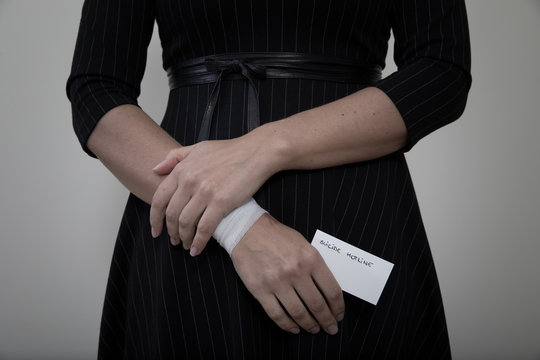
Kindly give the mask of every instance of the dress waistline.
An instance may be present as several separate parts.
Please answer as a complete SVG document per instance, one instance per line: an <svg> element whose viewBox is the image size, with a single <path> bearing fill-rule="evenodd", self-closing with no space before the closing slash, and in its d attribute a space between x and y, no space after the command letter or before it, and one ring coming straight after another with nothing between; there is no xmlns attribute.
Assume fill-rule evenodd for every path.
<svg viewBox="0 0 540 360"><path fill-rule="evenodd" d="M217 55L196 58L181 62L170 67L167 71L171 90L185 86L214 83L202 122L198 138L199 142L209 139L211 124L214 110L218 100L222 80L245 79L249 82L247 124L249 132L260 125L259 105L257 87L255 83L256 79L275 79L284 78L318 80L360 84L373 84L381 78L381 67L377 65L365 65L351 59L293 53L241 53Z"/></svg>

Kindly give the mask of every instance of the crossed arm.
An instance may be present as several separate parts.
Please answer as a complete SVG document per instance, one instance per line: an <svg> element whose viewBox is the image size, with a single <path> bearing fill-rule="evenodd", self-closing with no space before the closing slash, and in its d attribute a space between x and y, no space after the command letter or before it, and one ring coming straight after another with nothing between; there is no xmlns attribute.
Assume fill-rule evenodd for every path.
<svg viewBox="0 0 540 360"><path fill-rule="evenodd" d="M334 102L261 127L239 138L219 141L209 141L184 148L156 124L138 107L131 105L115 107L104 115L88 139L87 146L130 191L147 203L162 201L166 205L157 210L152 220L152 226L160 232L165 213L182 215L167 218L168 232L179 236L200 253L222 217L252 196L270 175L285 169L314 169L378 157L398 150L406 142L406 129L399 113L389 98L377 88L368 88ZM341 320L345 310L341 290L320 256L298 232L278 222L269 215L263 215L248 231L232 252L232 260L239 275L248 289L261 304L269 316L284 330L297 333L300 327L314 334L321 328L332 334L337 333L337 321ZM175 162L180 161L168 175L159 175L152 169L167 156ZM196 227L198 232L192 245L192 237ZM193 199L191 204L180 199ZM177 221L183 217L193 221Z"/></svg>
<svg viewBox="0 0 540 360"><path fill-rule="evenodd" d="M407 131L399 113L389 98L381 91L375 88L368 88L320 107L299 113L282 120L266 124L239 138L219 141L208 141L176 149L167 155L167 160L154 169L160 173L172 173L158 188L153 198L151 212L151 223L154 235L158 235L162 231L163 218L166 217L168 231L175 244L181 240L187 250L191 248L192 255L197 255L202 251L220 220L232 210L240 205L256 192L269 177L278 172L291 169L316 169L373 159L393 152L404 146L407 136Z"/></svg>

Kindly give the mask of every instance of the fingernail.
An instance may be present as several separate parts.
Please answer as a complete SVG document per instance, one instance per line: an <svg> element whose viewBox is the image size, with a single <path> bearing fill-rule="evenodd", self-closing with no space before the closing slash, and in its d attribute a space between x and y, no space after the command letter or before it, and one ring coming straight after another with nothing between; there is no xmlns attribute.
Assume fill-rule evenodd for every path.
<svg viewBox="0 0 540 360"><path fill-rule="evenodd" d="M340 313L342 314L337 315L337 318L336 316L337 321L342 321L344 317L344 313Z"/></svg>
<svg viewBox="0 0 540 360"><path fill-rule="evenodd" d="M320 327L318 326L316 326L312 328L309 332L313 334L317 334L320 330Z"/></svg>
<svg viewBox="0 0 540 360"><path fill-rule="evenodd" d="M327 328L327 333L332 334L330 335L334 335L337 334L338 330L338 329L337 325L332 325Z"/></svg>
<svg viewBox="0 0 540 360"><path fill-rule="evenodd" d="M174 238L170 238L171 243L173 246L177 246L179 243L179 241L178 240Z"/></svg>
<svg viewBox="0 0 540 360"><path fill-rule="evenodd" d="M295 327L290 329L289 328L289 332L293 333L294 334L298 334L300 331L301 330L297 327Z"/></svg>
<svg viewBox="0 0 540 360"><path fill-rule="evenodd" d="M151 229L152 237L155 238L158 236L157 233L153 227L151 227Z"/></svg>
<svg viewBox="0 0 540 360"><path fill-rule="evenodd" d="M195 247L191 247L190 254L192 256L194 256L198 255L198 249Z"/></svg>
<svg viewBox="0 0 540 360"><path fill-rule="evenodd" d="M186 243L182 242L182 247L183 245L184 250L190 250L190 248Z"/></svg>

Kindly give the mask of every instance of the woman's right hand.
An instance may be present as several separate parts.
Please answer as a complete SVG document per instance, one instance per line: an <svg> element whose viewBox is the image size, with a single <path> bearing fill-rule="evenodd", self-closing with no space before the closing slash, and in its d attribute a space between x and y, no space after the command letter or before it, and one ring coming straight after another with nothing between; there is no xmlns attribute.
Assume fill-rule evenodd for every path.
<svg viewBox="0 0 540 360"><path fill-rule="evenodd" d="M270 153L263 145L260 133L253 131L243 136L231 139L203 141L195 144L174 149L152 170L159 175L168 175L157 188L152 199L150 213L150 222L153 236L156 237L162 232L164 219L172 244L178 244L182 242L185 249L189 249L192 256L198 255L202 252L221 220L233 210L246 202L275 171L271 168Z"/></svg>
<svg viewBox="0 0 540 360"><path fill-rule="evenodd" d="M295 230L280 223L268 214L264 214L249 230L232 251L231 257L236 270L249 291L260 303L270 318L282 329L297 334L300 327L311 333L316 333L322 328L331 335L338 332L337 322L343 318L345 307L342 290L316 249L310 245L302 235Z"/></svg>

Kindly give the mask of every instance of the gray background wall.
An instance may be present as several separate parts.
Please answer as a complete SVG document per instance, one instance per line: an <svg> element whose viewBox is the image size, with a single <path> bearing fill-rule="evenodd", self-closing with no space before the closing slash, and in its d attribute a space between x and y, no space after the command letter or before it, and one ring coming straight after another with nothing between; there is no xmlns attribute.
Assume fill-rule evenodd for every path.
<svg viewBox="0 0 540 360"><path fill-rule="evenodd" d="M540 140L539 106L540 102L540 0L469 0L468 5L473 51L473 84L467 109L461 120L423 140L408 156L437 266L444 297L454 359L540 359L540 240ZM69 106L64 94L64 85L69 71L82 0L0 0L0 359L95 359L99 321L107 275L116 233L127 192L100 164L82 153L71 130ZM140 104L156 119L160 119L165 107L167 87L161 65L159 43L154 36Z"/></svg>

